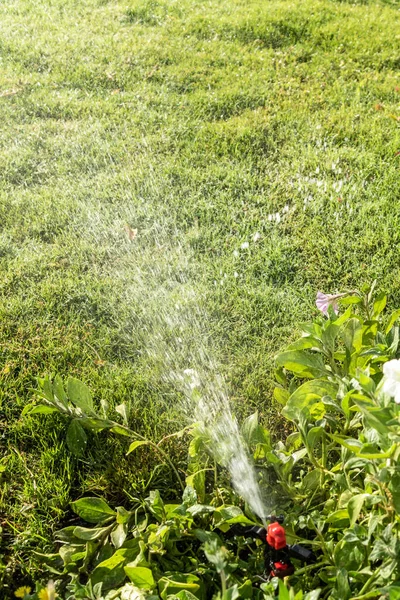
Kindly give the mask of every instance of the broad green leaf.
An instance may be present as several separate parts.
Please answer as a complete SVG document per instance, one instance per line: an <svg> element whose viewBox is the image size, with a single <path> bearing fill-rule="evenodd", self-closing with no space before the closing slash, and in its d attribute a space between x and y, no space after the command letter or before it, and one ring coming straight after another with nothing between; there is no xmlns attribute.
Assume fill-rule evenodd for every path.
<svg viewBox="0 0 400 600"><path fill-rule="evenodd" d="M390 418L390 414L387 410L385 410L370 404L372 403L366 397L366 400L357 398L357 394L353 394L353 400L356 405L362 413L367 424L378 432L383 435L387 435L390 431L390 427L388 424Z"/></svg>
<svg viewBox="0 0 400 600"><path fill-rule="evenodd" d="M197 503L198 499L197 498L197 493L195 489L191 486L187 485L184 491L182 498L182 502L188 507L193 505Z"/></svg>
<svg viewBox="0 0 400 600"><path fill-rule="evenodd" d="M350 355L354 352L360 352L362 345L362 324L359 319L354 317L349 319L346 324L342 330L341 334L343 338L346 348Z"/></svg>
<svg viewBox="0 0 400 600"><path fill-rule="evenodd" d="M321 483L321 473L318 469L314 469L309 472L302 478L301 482L301 486L303 490L308 491L313 491L319 487Z"/></svg>
<svg viewBox="0 0 400 600"><path fill-rule="evenodd" d="M294 351L299 350L310 349L321 350L323 346L320 340L309 335L305 335L289 345L286 349L286 351Z"/></svg>
<svg viewBox="0 0 400 600"><path fill-rule="evenodd" d="M106 429L113 428L114 422L106 419L102 419L95 417L80 417L79 420L82 426L89 430L100 431Z"/></svg>
<svg viewBox="0 0 400 600"><path fill-rule="evenodd" d="M362 302L362 298L361 297L356 295L351 295L353 296L349 296L342 298L339 299L339 303L344 306L347 306L361 303Z"/></svg>
<svg viewBox="0 0 400 600"><path fill-rule="evenodd" d="M73 419L70 423L67 430L66 439L67 445L69 449L74 455L78 457L83 455L85 451L87 442L87 438L86 434L81 425L78 419Z"/></svg>
<svg viewBox="0 0 400 600"><path fill-rule="evenodd" d="M324 433L324 429L322 427L318 426L319 427L313 427L308 431L307 436L307 443L311 450L312 449L313 449L317 441L322 437Z"/></svg>
<svg viewBox="0 0 400 600"><path fill-rule="evenodd" d="M397 320L400 318L400 309L394 311L390 317L387 325L385 331L386 334L388 334Z"/></svg>
<svg viewBox="0 0 400 600"><path fill-rule="evenodd" d="M68 396L74 405L82 410L86 414L93 414L94 410L92 396L90 389L84 383L77 379L70 376L67 381L67 388Z"/></svg>
<svg viewBox="0 0 400 600"><path fill-rule="evenodd" d="M124 425L128 426L128 412L127 407L125 403L123 403L115 407L116 412L120 414L122 417Z"/></svg>
<svg viewBox="0 0 400 600"><path fill-rule="evenodd" d="M285 584L282 580L279 580L279 600L291 600L290 598L290 594Z"/></svg>
<svg viewBox="0 0 400 600"><path fill-rule="evenodd" d="M270 445L270 436L268 431L263 427L259 423L258 411L249 416L243 423L241 428L241 432L244 439L249 446L259 443Z"/></svg>
<svg viewBox="0 0 400 600"><path fill-rule="evenodd" d="M128 563L124 568L126 574L134 585L141 589L151 590L155 587L155 583L151 569L145 567L131 566Z"/></svg>
<svg viewBox="0 0 400 600"><path fill-rule="evenodd" d="M53 390L54 394L61 403L66 407L68 406L68 400L67 395L64 389L62 378L57 374L54 379L53 384Z"/></svg>
<svg viewBox="0 0 400 600"><path fill-rule="evenodd" d="M280 404L285 405L290 395L288 391L288 390L279 387L275 387L273 393L275 400L280 403Z"/></svg>
<svg viewBox="0 0 400 600"><path fill-rule="evenodd" d="M318 600L320 596L322 590L321 589L317 589L310 592L309 592L304 596L304 600Z"/></svg>
<svg viewBox="0 0 400 600"><path fill-rule="evenodd" d="M349 501L347 508L349 514L350 520L350 527L353 527L357 520L361 512L365 499L369 497L369 494L358 494L353 496Z"/></svg>
<svg viewBox="0 0 400 600"><path fill-rule="evenodd" d="M205 485L206 471L210 469L201 469L186 477L186 484L192 487L196 490L198 497L199 502L204 503L206 494Z"/></svg>
<svg viewBox="0 0 400 600"><path fill-rule="evenodd" d="M348 525L349 519L349 515L347 509L340 509L330 514L326 517L326 522L330 524L340 528L344 524Z"/></svg>
<svg viewBox="0 0 400 600"><path fill-rule="evenodd" d="M121 524L125 524L128 523L133 514L131 511L127 511L124 507L121 506L116 508L117 514L117 523Z"/></svg>
<svg viewBox="0 0 400 600"><path fill-rule="evenodd" d="M240 598L245 599L249 599L249 600L253 598L253 590L252 583L250 579L246 579L243 583L243 584L238 587L239 595Z"/></svg>
<svg viewBox="0 0 400 600"><path fill-rule="evenodd" d="M191 573L185 573L171 572L165 574L158 582L159 595L163 600L167 600L168 596L178 594L180 591L185 590L190 592L199 600L204 600L204 586L201 580L195 575Z"/></svg>
<svg viewBox="0 0 400 600"><path fill-rule="evenodd" d="M164 504L161 498L159 490L153 490L147 499L147 503L150 510L160 523L165 520L165 515Z"/></svg>
<svg viewBox="0 0 400 600"><path fill-rule="evenodd" d="M119 435L125 436L126 437L130 437L130 438L134 437L131 430L123 427L124 426L118 425L114 425L111 429L111 431Z"/></svg>
<svg viewBox="0 0 400 600"><path fill-rule="evenodd" d="M84 520L91 523L97 523L109 517L117 515L102 498L94 497L85 497L71 503L72 510Z"/></svg>
<svg viewBox="0 0 400 600"><path fill-rule="evenodd" d="M328 325L324 330L322 336L322 340L325 347L329 352L333 353L336 339L340 330L340 325L336 324L336 321Z"/></svg>
<svg viewBox="0 0 400 600"><path fill-rule="evenodd" d="M38 381L44 397L50 402L53 403L54 399L52 386L48 377L43 378L45 379L39 379Z"/></svg>
<svg viewBox="0 0 400 600"><path fill-rule="evenodd" d="M212 506L202 504L198 504L196 503L188 508L187 511L189 513L193 516L200 515L208 514L214 512L215 508Z"/></svg>
<svg viewBox="0 0 400 600"><path fill-rule="evenodd" d="M378 296L373 305L373 315L375 319L382 311L383 311L386 306L387 300L387 296L383 293Z"/></svg>
<svg viewBox="0 0 400 600"><path fill-rule="evenodd" d="M173 598L175 599L175 598L179 600L197 600L197 597L188 590L181 590L181 591L177 593L178 594L172 596L168 596L169 600Z"/></svg>
<svg viewBox="0 0 400 600"><path fill-rule="evenodd" d="M47 415L55 412L59 412L59 410L55 407L42 404L43 405L29 405L22 410L22 415L29 414L27 415L42 414Z"/></svg>
<svg viewBox="0 0 400 600"><path fill-rule="evenodd" d="M97 565L90 578L92 585L102 582L103 584L103 589L110 589L118 586L124 581L125 577L124 564L126 560L125 557L116 553L109 558Z"/></svg>
<svg viewBox="0 0 400 600"><path fill-rule="evenodd" d="M222 595L221 600L238 600L236 599L240 597L239 589L237 584L234 584L234 585L225 590L224 594Z"/></svg>
<svg viewBox="0 0 400 600"><path fill-rule="evenodd" d="M318 376L329 374L325 367L322 357L318 354L312 354L302 350L298 351L288 351L282 353L276 357L276 364L303 377L309 378L320 377Z"/></svg>
<svg viewBox="0 0 400 600"><path fill-rule="evenodd" d="M128 455L139 447L145 445L149 445L150 443L149 441L145 440L138 440L133 442L132 442L129 447L127 454Z"/></svg>
<svg viewBox="0 0 400 600"><path fill-rule="evenodd" d="M337 599L338 597L341 600L348 600L351 596L351 591L349 583L347 571L343 568L337 570L336 579L336 584L335 586L338 593Z"/></svg>
<svg viewBox="0 0 400 600"><path fill-rule="evenodd" d="M336 442L347 449L356 454L359 454L360 450L361 450L362 444L359 440L352 438L344 437L337 435L329 434L329 437L333 439Z"/></svg>
<svg viewBox="0 0 400 600"><path fill-rule="evenodd" d="M73 535L77 538L85 541L89 541L96 540L104 536L108 533L110 529L109 527L95 528L87 528L76 526L73 531Z"/></svg>
<svg viewBox="0 0 400 600"><path fill-rule="evenodd" d="M317 379L305 383L295 390L293 394L290 397L286 405L282 410L282 412L287 419L298 421L302 414L310 416L314 404L320 403L323 397L328 396L335 398L338 391L338 385L327 380Z"/></svg>

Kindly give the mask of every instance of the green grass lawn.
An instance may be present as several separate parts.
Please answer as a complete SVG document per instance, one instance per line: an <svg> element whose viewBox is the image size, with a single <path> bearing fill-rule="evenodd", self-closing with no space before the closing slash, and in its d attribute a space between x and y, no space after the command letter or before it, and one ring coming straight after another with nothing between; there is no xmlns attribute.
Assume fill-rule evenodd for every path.
<svg viewBox="0 0 400 600"><path fill-rule="evenodd" d="M389 292L391 306L400 305L400 3L328 0L170 0L166 1L86 0L4 0L0 5L0 434L1 478L0 512L2 529L0 578L7 596L18 581L25 582L37 572L32 550L48 549L52 531L69 518L68 503L86 491L122 503L144 492L154 463L150 453L125 458L126 445L102 434L93 438L84 460L73 458L65 446L65 423L60 416L20 418L23 407L32 400L36 377L56 373L78 377L92 387L97 400L129 404L131 425L156 438L182 427L178 393L167 370L196 360L200 348L209 347L228 384L237 413L244 416L258 408L265 422L276 420L271 397L274 355L295 334L299 323L315 314L316 291L334 292L378 280L378 288ZM176 302L184 304L184 347L179 353L169 337L179 324ZM166 470L155 470L151 486L169 487L172 478ZM184 465L185 449L170 446L176 462Z"/></svg>

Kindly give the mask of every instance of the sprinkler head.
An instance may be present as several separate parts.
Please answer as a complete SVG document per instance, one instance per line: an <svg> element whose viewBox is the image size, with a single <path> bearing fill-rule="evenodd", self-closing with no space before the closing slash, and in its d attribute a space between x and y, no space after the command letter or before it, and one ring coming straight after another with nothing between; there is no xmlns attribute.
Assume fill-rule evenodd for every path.
<svg viewBox="0 0 400 600"><path fill-rule="evenodd" d="M266 522L267 521L270 521L271 523L276 522L280 524L283 524L285 519L284 515L277 515L279 516L273 515L269 515L265 517Z"/></svg>

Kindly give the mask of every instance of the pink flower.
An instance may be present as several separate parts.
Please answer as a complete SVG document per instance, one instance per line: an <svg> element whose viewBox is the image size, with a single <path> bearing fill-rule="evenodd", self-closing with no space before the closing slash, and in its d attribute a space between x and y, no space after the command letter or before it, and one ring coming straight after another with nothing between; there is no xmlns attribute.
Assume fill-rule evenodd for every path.
<svg viewBox="0 0 400 600"><path fill-rule="evenodd" d="M343 296L343 294L339 294L333 295L325 294L322 292L318 291L316 301L316 305L319 310L326 316L328 315L328 306L332 306L336 314L338 313L338 308L337 299Z"/></svg>

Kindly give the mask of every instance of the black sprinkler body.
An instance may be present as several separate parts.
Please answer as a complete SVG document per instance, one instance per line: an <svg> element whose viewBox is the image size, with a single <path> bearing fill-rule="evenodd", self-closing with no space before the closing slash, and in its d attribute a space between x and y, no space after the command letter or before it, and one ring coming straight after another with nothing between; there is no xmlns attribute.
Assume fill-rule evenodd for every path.
<svg viewBox="0 0 400 600"><path fill-rule="evenodd" d="M260 539L265 545L264 557L265 565L265 571L264 576L268 579L272 577L282 578L292 574L295 570L290 558L296 559L304 563L311 563L315 562L315 556L313 552L297 544L292 545L288 545L286 541L286 533L282 524L284 520L284 516L278 516L272 515L266 518L270 523L267 528L255 526L243 526L239 524L233 526L227 534L229 537L236 536L251 537L255 539Z"/></svg>

